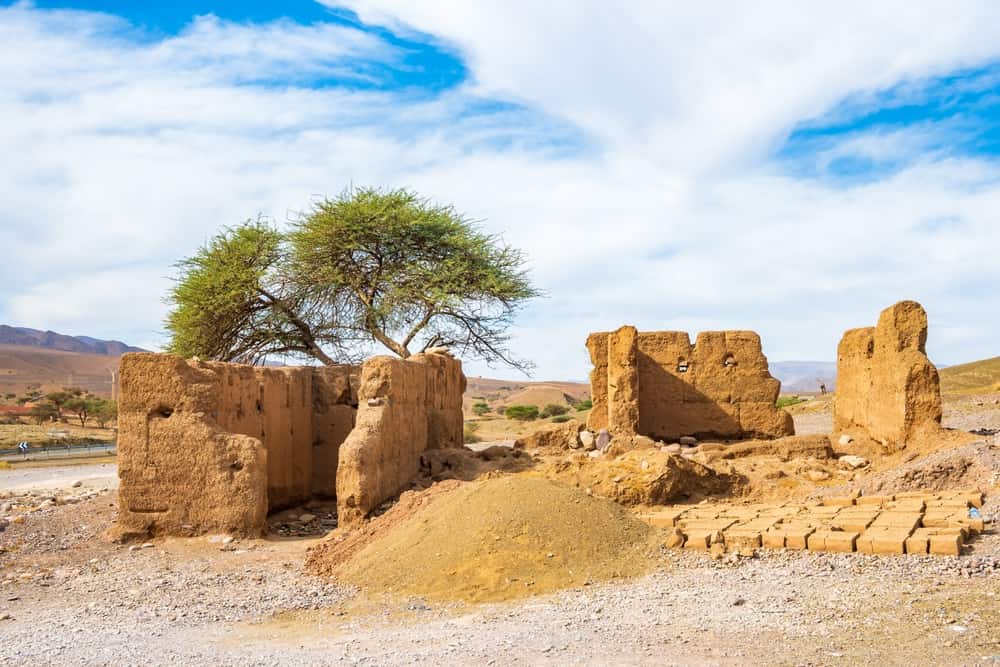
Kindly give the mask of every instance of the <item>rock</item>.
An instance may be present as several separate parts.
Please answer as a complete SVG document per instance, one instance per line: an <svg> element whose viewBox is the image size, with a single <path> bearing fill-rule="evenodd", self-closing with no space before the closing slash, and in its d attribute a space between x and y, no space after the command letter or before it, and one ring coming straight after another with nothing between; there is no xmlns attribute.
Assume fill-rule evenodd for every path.
<svg viewBox="0 0 1000 667"><path fill-rule="evenodd" d="M595 459L601 457L603 453L599 450L594 450L589 452L588 451L588 456Z"/></svg>
<svg viewBox="0 0 1000 667"><path fill-rule="evenodd" d="M851 444L853 442L853 438L847 434L842 434L838 441L839 445L844 446Z"/></svg>
<svg viewBox="0 0 1000 667"><path fill-rule="evenodd" d="M680 454L681 450L681 446L676 443L673 444L665 445L660 448L663 452L671 454Z"/></svg>
<svg viewBox="0 0 1000 667"><path fill-rule="evenodd" d="M680 445L689 447L696 446L698 442L697 438L690 436L682 436L679 440Z"/></svg>
<svg viewBox="0 0 1000 667"><path fill-rule="evenodd" d="M852 469L862 468L870 464L868 461L862 457L853 455L840 456L839 461Z"/></svg>
<svg viewBox="0 0 1000 667"><path fill-rule="evenodd" d="M824 470L817 469L813 469L808 471L807 476L810 481L817 482L829 480L831 478L831 474Z"/></svg>
<svg viewBox="0 0 1000 667"><path fill-rule="evenodd" d="M82 481L78 480L72 484L73 489L74 488L77 488L82 486Z"/></svg>
<svg viewBox="0 0 1000 667"><path fill-rule="evenodd" d="M650 466L649 462L646 460L642 460L640 464L641 469L644 470L648 470Z"/></svg>
<svg viewBox="0 0 1000 667"><path fill-rule="evenodd" d="M8 519L0 517L0 532L2 532L10 525L10 521Z"/></svg>
<svg viewBox="0 0 1000 667"><path fill-rule="evenodd" d="M725 554L725 548L724 544L720 543L713 543L710 548L710 553L711 557L715 560L721 560Z"/></svg>
<svg viewBox="0 0 1000 667"><path fill-rule="evenodd" d="M146 549L154 547L153 543L146 542L146 543L141 544L140 548L142 549Z"/></svg>
<svg viewBox="0 0 1000 667"><path fill-rule="evenodd" d="M582 446L585 451L592 451L595 447L595 437L594 433L588 430L584 430L579 433L579 440Z"/></svg>
<svg viewBox="0 0 1000 667"><path fill-rule="evenodd" d="M579 434L585 425L577 421L573 420L567 422L551 425L517 439L514 444L514 448L529 450L558 450L575 449L579 447Z"/></svg>
<svg viewBox="0 0 1000 667"><path fill-rule="evenodd" d="M0 613L0 621L7 620L13 620L13 617L8 613Z"/></svg>
<svg viewBox="0 0 1000 667"><path fill-rule="evenodd" d="M316 519L316 515L308 513L303 514L299 515L298 520L303 523L307 523L312 521Z"/></svg>
<svg viewBox="0 0 1000 667"><path fill-rule="evenodd" d="M601 429L597 435L596 444L596 448L603 451L608 447L611 441L611 437L609 431L606 429Z"/></svg>

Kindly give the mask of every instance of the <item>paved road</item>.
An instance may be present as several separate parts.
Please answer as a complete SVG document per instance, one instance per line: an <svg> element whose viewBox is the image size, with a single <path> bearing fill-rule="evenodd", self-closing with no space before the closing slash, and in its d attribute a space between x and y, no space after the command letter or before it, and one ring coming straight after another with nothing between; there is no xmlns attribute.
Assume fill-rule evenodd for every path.
<svg viewBox="0 0 1000 667"><path fill-rule="evenodd" d="M43 461L51 459L98 456L115 452L115 445L111 443L90 445L86 447L75 446L70 450L55 448L44 451L30 450L26 456L18 453L0 455L0 461L17 461L32 460Z"/></svg>
<svg viewBox="0 0 1000 667"><path fill-rule="evenodd" d="M52 490L68 488L78 481L82 482L82 486L90 488L118 488L117 465L112 463L105 464L75 465L0 469L0 491Z"/></svg>

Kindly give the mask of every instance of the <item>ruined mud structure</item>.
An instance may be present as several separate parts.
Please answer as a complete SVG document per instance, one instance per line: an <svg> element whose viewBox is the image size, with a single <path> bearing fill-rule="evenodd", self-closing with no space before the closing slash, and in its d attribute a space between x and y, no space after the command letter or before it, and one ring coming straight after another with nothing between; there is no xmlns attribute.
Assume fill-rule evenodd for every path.
<svg viewBox="0 0 1000 667"><path fill-rule="evenodd" d="M260 535L269 512L304 502L314 495L336 496L347 520L357 520L402 489L417 472L420 454L429 448L461 445L462 439L461 397L465 384L460 362L445 353L416 355L406 360L384 357L372 357L360 368L349 366L262 368L229 363L188 360L167 354L139 353L122 356L119 422L119 517L115 532L119 535L191 535L208 532Z"/></svg>
<svg viewBox="0 0 1000 667"><path fill-rule="evenodd" d="M607 429L616 435L639 434L665 441L672 441L684 436L730 439L775 438L794 434L792 415L775 407L781 383L770 375L758 334L750 331L701 332L693 346L686 332L639 332L633 326L624 326L613 332L593 333L587 338L587 345L594 368L590 377L593 408L588 423L589 430Z"/></svg>
<svg viewBox="0 0 1000 667"><path fill-rule="evenodd" d="M902 301L882 311L876 327L853 329L846 332L838 345L837 386L834 408L834 431L851 432L877 441L890 451L898 449L911 439L936 432L940 428L942 409L938 371L926 355L927 315L921 305L913 301Z"/></svg>

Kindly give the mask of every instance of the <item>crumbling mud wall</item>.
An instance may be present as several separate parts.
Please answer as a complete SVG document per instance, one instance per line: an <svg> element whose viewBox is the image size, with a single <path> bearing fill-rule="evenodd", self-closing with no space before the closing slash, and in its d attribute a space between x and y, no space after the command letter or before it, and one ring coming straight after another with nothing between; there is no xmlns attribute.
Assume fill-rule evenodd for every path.
<svg viewBox="0 0 1000 667"><path fill-rule="evenodd" d="M119 517L115 532L119 535L189 535L213 531L255 536L263 532L268 511L300 503L313 493L315 458L320 460L339 445L353 419L350 367L327 369L297 368L262 368L218 362L187 361L174 355L139 353L122 356L118 446L119 474ZM314 406L317 401L339 406L317 415Z"/></svg>
<svg viewBox="0 0 1000 667"><path fill-rule="evenodd" d="M837 386L834 407L834 431L858 431L892 451L924 433L933 433L939 429L942 416L940 385L937 369L926 356L927 314L920 304L914 301L903 301L883 310L875 327L847 330L838 347Z"/></svg>
<svg viewBox="0 0 1000 667"><path fill-rule="evenodd" d="M401 492L419 472L421 454L429 449L461 447L463 442L462 396L467 384L459 361L444 353L417 354L405 360L386 356L370 358L363 366L358 394L359 404L355 427L341 447L336 492L340 526L359 522L383 502Z"/></svg>
<svg viewBox="0 0 1000 667"><path fill-rule="evenodd" d="M357 393L361 370L353 365L313 367L312 424L312 493L333 498L336 494L336 479L340 447L354 427L358 401Z"/></svg>
<svg viewBox="0 0 1000 667"><path fill-rule="evenodd" d="M594 368L591 374L592 411L587 424L591 430L609 429L614 434L639 434L668 441L687 436L732 439L757 438L775 438L794 434L794 427L791 415L775 406L781 382L771 377L758 334L750 331L701 332L693 346L686 332L638 332L634 327L626 326L614 332L591 334L586 341Z"/></svg>

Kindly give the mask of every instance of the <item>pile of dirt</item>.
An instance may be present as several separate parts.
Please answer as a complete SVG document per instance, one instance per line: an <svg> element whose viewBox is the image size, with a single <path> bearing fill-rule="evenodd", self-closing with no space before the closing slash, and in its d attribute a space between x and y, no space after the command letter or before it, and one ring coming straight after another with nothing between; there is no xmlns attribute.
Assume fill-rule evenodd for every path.
<svg viewBox="0 0 1000 667"><path fill-rule="evenodd" d="M400 522L392 510L368 524L368 529L380 532L361 549L343 549L326 543L311 550L307 564L308 571L329 575L371 591L423 596L429 599L459 599L469 601L492 601L518 598L620 577L636 576L649 570L655 561L651 558L654 531L621 506L539 477L517 474L455 486ZM386 520L393 522L389 529L378 528Z"/></svg>
<svg viewBox="0 0 1000 667"><path fill-rule="evenodd" d="M584 454L579 454L567 459L540 466L536 469L548 478L588 490L595 495L613 500L626 506L645 505L658 505L681 501L689 502L711 496L741 494L746 480L738 475L721 472L687 458L655 449L635 449L613 458L604 457L592 458Z"/></svg>

